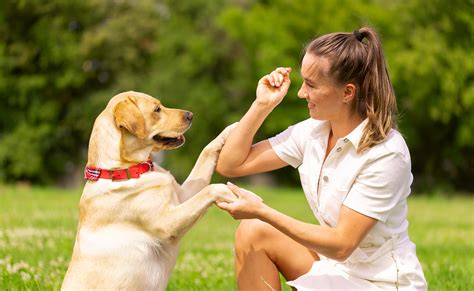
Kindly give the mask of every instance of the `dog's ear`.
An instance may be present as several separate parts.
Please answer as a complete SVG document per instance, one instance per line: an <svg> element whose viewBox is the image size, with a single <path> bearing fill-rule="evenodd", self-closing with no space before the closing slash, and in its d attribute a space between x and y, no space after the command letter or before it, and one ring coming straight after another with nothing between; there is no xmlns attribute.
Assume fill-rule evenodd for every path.
<svg viewBox="0 0 474 291"><path fill-rule="evenodd" d="M138 107L136 98L133 96L127 96L127 98L116 105L114 112L114 117L116 125L120 128L124 128L128 130L131 134L136 136L141 139L145 138L146 134L145 127L145 120L142 113Z"/></svg>

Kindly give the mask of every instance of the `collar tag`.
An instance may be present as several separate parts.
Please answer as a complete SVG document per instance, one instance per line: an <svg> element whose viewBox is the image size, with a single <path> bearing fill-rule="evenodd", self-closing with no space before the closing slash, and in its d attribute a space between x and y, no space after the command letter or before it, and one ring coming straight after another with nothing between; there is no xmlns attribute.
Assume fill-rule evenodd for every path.
<svg viewBox="0 0 474 291"><path fill-rule="evenodd" d="M85 179L87 179L93 181L97 181L99 178L101 173L101 169L99 168L90 168L86 167L85 170Z"/></svg>

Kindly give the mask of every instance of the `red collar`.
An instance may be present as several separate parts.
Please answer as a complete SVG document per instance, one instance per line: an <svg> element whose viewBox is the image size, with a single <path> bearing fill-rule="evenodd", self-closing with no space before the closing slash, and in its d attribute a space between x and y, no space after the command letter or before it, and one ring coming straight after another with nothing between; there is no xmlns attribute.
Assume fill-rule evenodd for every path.
<svg viewBox="0 0 474 291"><path fill-rule="evenodd" d="M91 181L96 181L100 178L106 179L110 179L113 181L128 180L132 178L139 178L141 174L151 171L153 171L153 164L151 160L143 163L133 165L128 168L120 169L112 169L110 170L93 167L85 167L84 178Z"/></svg>

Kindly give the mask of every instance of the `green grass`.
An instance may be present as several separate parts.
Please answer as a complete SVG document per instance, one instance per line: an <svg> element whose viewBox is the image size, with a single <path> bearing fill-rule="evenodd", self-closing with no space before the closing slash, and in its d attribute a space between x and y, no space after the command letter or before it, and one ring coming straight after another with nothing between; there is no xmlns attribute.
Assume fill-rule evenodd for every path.
<svg viewBox="0 0 474 291"><path fill-rule="evenodd" d="M0 290L59 290L71 253L76 230L78 211L77 207L81 190L65 190L50 188L0 186ZM409 199L410 237L417 245L418 254L431 290L472 290L474 285L474 205L472 197L457 197L453 198L414 196ZM236 290L233 268L233 234L238 223L225 213L213 206L204 217L184 238L175 271L172 275L168 290ZM315 222L300 190L292 189L251 188L265 199L266 203L292 216L310 222Z"/></svg>

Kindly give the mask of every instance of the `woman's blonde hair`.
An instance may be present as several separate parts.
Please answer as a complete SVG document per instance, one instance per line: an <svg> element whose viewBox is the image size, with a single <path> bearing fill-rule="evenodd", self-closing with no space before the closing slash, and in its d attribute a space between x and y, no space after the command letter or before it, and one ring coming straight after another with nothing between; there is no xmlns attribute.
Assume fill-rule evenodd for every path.
<svg viewBox="0 0 474 291"><path fill-rule="evenodd" d="M396 128L396 122L397 110L396 99L387 69L380 40L375 30L366 26L351 33L333 33L321 36L311 41L305 48L304 52L320 57L326 58L331 65L328 74L338 85L353 83L356 87L356 95L353 103L354 109L363 118L369 118L356 152L360 153L381 142L386 138L391 128Z"/></svg>

